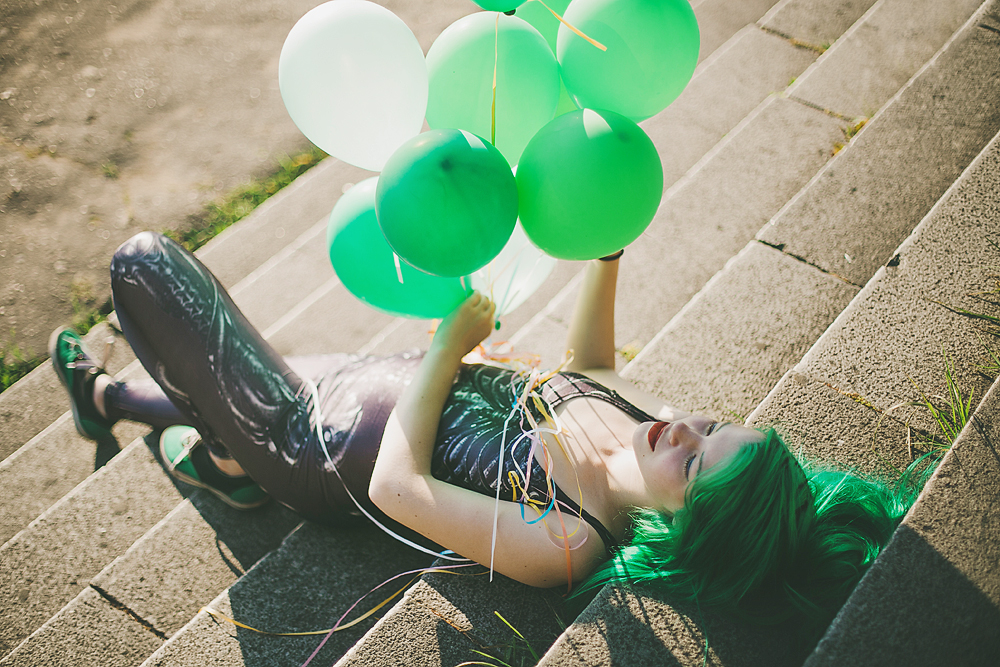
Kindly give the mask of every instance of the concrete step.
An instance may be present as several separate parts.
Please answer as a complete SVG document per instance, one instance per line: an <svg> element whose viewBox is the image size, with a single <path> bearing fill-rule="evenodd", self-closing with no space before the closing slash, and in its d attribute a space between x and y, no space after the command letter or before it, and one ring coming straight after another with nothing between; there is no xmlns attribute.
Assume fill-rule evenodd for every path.
<svg viewBox="0 0 1000 667"><path fill-rule="evenodd" d="M968 109L996 109L1000 98L991 83L1000 79L1000 38L978 25L993 16L995 4L987 4L865 127L865 128L768 222L752 241L646 346L624 374L651 392L670 398L680 407L731 419L734 414L745 417L833 320L862 285L874 275L967 166L1000 129L1000 112L970 115ZM839 267L833 271L823 260L843 237L853 239L864 236L869 259L853 258L850 275ZM813 231L818 211L830 219L827 229L837 229L825 238ZM913 127L937 127L915 142ZM889 185L892 174L906 173L905 183ZM816 239L810 246L794 244L806 233ZM934 103L943 97L950 101L946 107Z"/></svg>
<svg viewBox="0 0 1000 667"><path fill-rule="evenodd" d="M284 272L277 267L289 262L304 267L309 266L318 267L317 261L322 258L322 253L317 252L317 245L325 252L322 241L316 244L315 239L323 237L320 232L325 224L325 216L337 195L347 183L356 182L367 175L329 160L307 174L305 178L314 178L318 184L321 177L329 186L324 195L332 198L326 204L310 203L311 210L303 203L303 214L286 216L279 206L280 200L275 197L272 204L273 210L263 209L258 223L241 223L208 246L199 253L214 271L222 277L224 283L231 286L236 294L237 302L249 311L264 303L285 304L274 310L263 308L253 316L267 320L263 327L269 334L279 350L285 353L303 353L344 349L358 349L357 343L366 351L394 351L391 346L407 347L427 342L426 323L414 322L401 322L397 320L383 320L373 327L369 326L366 321L372 318L371 311L360 311L355 315L352 311L331 307L329 297L324 295L335 293L336 281L331 282L329 275L308 290L300 285L297 290L283 292L280 284L273 280L273 276ZM750 109L758 109L752 114L755 119L772 113L778 119L788 109L792 109L795 105L787 100L767 100L761 105L760 100L773 90L780 90L796 72L789 74L787 70L799 67L798 72L802 72L815 57L815 52L795 48L785 41L752 28L745 29L733 39L726 50L704 61L699 69L699 75L688 89L696 93L700 88L706 96L702 98L703 108L717 108L719 103L707 104L710 92L718 101L721 91L734 89L734 80L741 80L741 77L732 77L724 84L709 85L706 72L718 67L725 57L741 61L743 66L761 61L770 55L778 74L766 67L759 69L762 79L744 87L751 92L743 94L743 89L734 97L739 104L748 105ZM697 138L708 149L716 145L722 136L733 131L734 125L726 127L727 119L710 125L708 129L694 125L706 119L697 116L698 103L693 99L689 103L683 95L669 111L678 114L678 123L686 122L691 129L690 136ZM558 302L547 310L551 314L546 318L529 318L521 316L526 322L518 328L507 324L508 330L530 331L541 325L554 323L558 326L559 314L552 315L561 304L565 304L572 293L572 279L575 274L574 265L566 265L559 268L559 280L552 286L547 285L548 295L541 295L540 299L548 299ZM310 327L311 323L322 322L321 315L324 311L328 314L333 312L337 321L351 323L360 323L369 328L362 328L361 333L348 331L331 341L319 335L330 329L324 326ZM196 617L185 633L178 634L177 647L171 648L170 642L160 651L158 660L165 660L164 655L177 655L171 652L182 646L191 647L199 644L198 633L202 631L195 629L214 625L214 621ZM484 613L482 602L467 594L459 594L461 600L451 603L458 614L464 614L469 617L489 618L489 613ZM324 198L315 196L313 189L305 186L310 181L300 180L299 192L291 191L290 196L310 198L310 202L319 202ZM254 660L260 651L269 650L254 648L245 652L241 650L231 653L233 660ZM673 192L681 192L694 186L685 185L689 181L693 181L699 172L710 170L706 161L692 170L691 178L679 187L675 188ZM313 546L300 547L297 559L320 560L319 552L308 553ZM393 618L411 618L412 606L403 605L392 613ZM533 341L544 340L540 335L524 333L519 336L526 346L533 346ZM275 601L275 613L287 612L289 605L288 598ZM649 310L648 304L640 304L626 309L630 316L634 313L642 314ZM258 591L267 588L265 579L254 584L255 575L245 579L247 587L256 585ZM288 293L301 296L304 291L309 295L305 300L290 304L286 301ZM728 138L712 152L716 155L722 154L735 140ZM433 590L440 588L441 584L429 577L420 585ZM234 633L239 646L250 646L246 639L247 633ZM699 158L698 148L687 151L680 151L696 162ZM752 192L761 188L760 183L743 185L743 192ZM79 609L94 608L89 597L80 600ZM659 134L651 127L650 132L658 142L666 141L667 134ZM237 241L242 249L239 253L226 250L226 245L232 243L235 249ZM461 636L463 651L468 641L460 632L454 631L455 638ZM364 549L366 542L360 540L351 548ZM730 255L744 246L745 242L733 245ZM769 84L764 75L773 75L778 82ZM262 247L268 250L263 259L254 253L259 253ZM754 146L749 134L744 137L747 146ZM826 126L832 130L837 128L837 122L833 120ZM363 646L352 655L367 655ZM768 147L758 144L756 148L758 155ZM317 222L304 222L318 211L320 216L310 219ZM531 309L525 305L523 312L530 312L543 309ZM650 338L657 332L658 328L650 328ZM748 122L734 134L742 134ZM766 219L769 215L759 219L755 228ZM305 280L314 274L307 270ZM416 632L413 636L424 636L422 631ZM197 650L191 659L198 661ZM267 596L258 592L258 598L263 599ZM735 116L735 123L739 123L741 116ZM816 123L823 124L828 116ZM682 111L686 113L688 120L684 120ZM426 636L436 636L437 630ZM341 300L337 298L333 303L340 304ZM457 617L449 616L448 620L453 621ZM667 124L671 130L677 126ZM230 638L228 646L232 647L233 643ZM803 59L804 64L794 64ZM807 175L817 170L817 165ZM244 257L240 258L240 252L246 253ZM679 159L683 165L684 159L693 160L689 158ZM794 143L796 136L788 140ZM64 618L79 618L76 616L67 616ZM387 621L386 627L394 627ZM146 612L155 617L155 612ZM814 109L808 109L809 113L814 113ZM224 598L230 600L231 593ZM772 127L781 128L779 123ZM55 620L50 628L56 627ZM685 104L691 105L685 111ZM816 111L816 117L823 116ZM697 285L690 293L697 291ZM477 624L475 632L480 632ZM217 658L213 653L211 660ZM754 164L748 160L745 164ZM301 331L309 335L300 335ZM755 101L754 95L760 96ZM752 150L745 154L752 155ZM827 145L833 143L826 140ZM780 151L772 152L780 155ZM796 112L788 111L790 115ZM793 191L792 186L786 186ZM366 591L362 590L356 596ZM268 642L276 641L270 638ZM742 46L736 48L737 43ZM292 222L299 226L292 226ZM707 272L707 276L714 272ZM627 319L620 317L620 321Z"/></svg>
<svg viewBox="0 0 1000 667"><path fill-rule="evenodd" d="M990 383L976 369L988 359L976 321L938 304L999 316L998 303L971 296L993 287L988 267L996 264L997 248L989 242L1000 233L1000 136L996 135L898 250L891 266L882 267L796 366L789 371L749 417L749 425L779 427L794 450L876 476L890 474L908 464L906 421L928 429L926 414L890 412L894 406L919 399L911 378L930 396L944 393L944 354L954 361L954 379L966 394L981 396ZM976 658L954 664L979 664L984 656L996 655L997 584L994 491L1000 483L994 455L985 450L969 466L984 473L956 472L956 463L943 466L939 475L962 482L929 484L919 507L949 507L944 517L930 521L931 510L914 509L870 579L878 581L877 601L861 587L807 664L874 664L884 664L897 648L920 664L951 663L955 654ZM760 632L690 609L674 609L648 592L607 587L547 653L539 665L560 665L582 657L589 664L643 664L666 649L681 664L702 664L707 634L710 654L720 664L787 664L792 660L779 636ZM897 614L912 601L919 610L931 603L926 591L955 579L954 568L975 574L945 597L947 607L964 612L948 622L961 627L969 613L981 613L955 641L921 654L926 638L901 648L922 631L914 616ZM748 248L693 302L703 318L716 308L737 314L728 330L741 331L772 319L775 313L765 310L762 319L739 317L740 312L758 305L732 289L747 272L758 253ZM911 577L918 563L944 575L930 587L923 573L917 584ZM972 516L965 540L953 536L955 516ZM929 553L926 539L911 540L912 532L933 533L938 553ZM793 293L813 288L809 277L794 277ZM666 336L682 334L688 325L679 317ZM863 626L868 643L860 646L854 639ZM770 248L779 273L784 258ZM645 372L649 357L633 362ZM721 355L735 353L731 346L722 345ZM959 447L950 456L965 462ZM643 641L625 641L639 635ZM891 632L887 649L885 632Z"/></svg>
<svg viewBox="0 0 1000 667"><path fill-rule="evenodd" d="M223 280L231 284L231 290L237 302L280 351L288 353L304 353L356 348L362 343L368 344L391 320L372 316L344 293L337 293L338 284L322 277L319 268L326 263L324 243L325 218L311 226L300 228L298 235L255 270L222 270ZM800 71L815 57L809 52L792 47L782 40L749 28L734 39L741 48L730 48L726 55L735 64L742 48L758 57L750 59L760 61L769 48L778 54L770 62L781 61L781 54L793 60L793 70ZM279 221L283 219L265 208L266 219L253 225L238 242L240 247L262 243L279 229L287 236L288 231ZM311 328L308 323L313 320L309 307L319 308L319 297L323 298L323 309L334 313L337 321L361 328L363 335L344 335L343 330L330 337L331 329L323 319ZM751 101L744 106L750 108L769 93L772 85L781 85L786 79L787 71L780 71L771 81L745 86ZM215 262L232 261L220 259L226 256L221 250L238 232L232 232L230 237L224 236L203 251L202 257L216 271ZM407 347L426 341L426 323L406 323L396 327L394 333L408 327L414 336L403 344ZM341 189L353 178L365 175L344 171L334 183ZM719 65L726 62L721 57L708 64L716 68L703 67L701 71L727 72ZM289 306L289 294L311 294L302 302ZM281 337L284 330L294 331L299 335L283 344ZM326 338L302 334L303 326L310 334L316 327L325 334ZM488 589L498 600L497 609L504 608L496 586ZM720 135L726 131L725 123L717 123L713 129ZM568 278L576 271L565 272L566 265L559 270ZM330 300L334 300L343 307L330 308ZM768 76L767 68L760 68L759 76ZM544 299L548 296L543 291L535 299ZM522 594L530 596L533 592L526 588ZM551 634L545 644L549 644L556 634ZM354 307L358 312L346 310ZM546 286L550 292L555 288Z"/></svg>
<svg viewBox="0 0 1000 667"><path fill-rule="evenodd" d="M88 586L90 580L110 562L123 553L183 499L182 493L170 483L144 441L137 438L117 456L0 547L0 655L6 655Z"/></svg>
<svg viewBox="0 0 1000 667"><path fill-rule="evenodd" d="M1000 434L1000 382L995 382L940 466L923 494L895 534L892 541L869 570L806 663L807 667L848 664L861 666L903 663L917 667L947 664L964 665L996 664L1000 659L1000 541L1000 516L995 501L1000 494L1000 467L996 453ZM923 621L934 618L934 631L929 632Z"/></svg>

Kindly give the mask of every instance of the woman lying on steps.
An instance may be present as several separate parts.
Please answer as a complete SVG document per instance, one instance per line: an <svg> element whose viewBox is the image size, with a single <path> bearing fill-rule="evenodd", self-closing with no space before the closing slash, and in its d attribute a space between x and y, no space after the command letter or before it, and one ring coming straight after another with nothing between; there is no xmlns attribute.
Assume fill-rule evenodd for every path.
<svg viewBox="0 0 1000 667"><path fill-rule="evenodd" d="M494 304L476 292L441 322L426 353L371 358L344 354L282 359L246 320L216 279L194 256L163 236L143 232L119 247L110 265L114 302L123 333L153 380L116 382L94 363L73 331L54 332L50 350L57 373L70 393L77 429L88 438L108 439L113 422L126 418L164 429L159 446L167 469L177 479L207 489L235 508L252 508L272 497L310 519L340 525L365 513L384 524L391 518L441 545L519 581L541 588L583 582L583 591L609 581L642 581L666 593L668 601L690 603L766 623L798 622L804 646L816 640L891 535L916 493L799 463L775 433L677 411L619 377L614 370L614 307L618 258L590 262L571 323L567 346L575 355L567 370L539 377L462 361L494 328Z"/></svg>

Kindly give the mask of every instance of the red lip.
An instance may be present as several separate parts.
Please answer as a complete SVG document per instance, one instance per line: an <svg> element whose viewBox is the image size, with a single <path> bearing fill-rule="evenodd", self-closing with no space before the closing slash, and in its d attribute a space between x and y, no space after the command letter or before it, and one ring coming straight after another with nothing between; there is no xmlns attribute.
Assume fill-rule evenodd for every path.
<svg viewBox="0 0 1000 667"><path fill-rule="evenodd" d="M667 427L670 423L661 421L653 424L648 433L647 437L650 444L651 450L655 450L656 443L662 430Z"/></svg>

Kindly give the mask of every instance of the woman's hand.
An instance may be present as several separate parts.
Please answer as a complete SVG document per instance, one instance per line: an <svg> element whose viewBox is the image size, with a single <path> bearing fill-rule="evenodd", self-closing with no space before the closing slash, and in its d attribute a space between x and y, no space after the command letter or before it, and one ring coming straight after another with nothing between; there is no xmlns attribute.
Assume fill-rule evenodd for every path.
<svg viewBox="0 0 1000 667"><path fill-rule="evenodd" d="M476 291L471 295L441 322L433 338L432 347L450 351L463 357L477 347L493 331L494 325L495 305L488 298Z"/></svg>

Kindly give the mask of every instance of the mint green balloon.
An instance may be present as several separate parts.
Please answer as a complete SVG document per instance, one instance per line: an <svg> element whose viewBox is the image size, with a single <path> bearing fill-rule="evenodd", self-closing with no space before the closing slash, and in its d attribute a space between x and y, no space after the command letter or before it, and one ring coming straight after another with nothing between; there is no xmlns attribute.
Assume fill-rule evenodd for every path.
<svg viewBox="0 0 1000 667"><path fill-rule="evenodd" d="M523 4L527 0L474 0L476 4L485 10L493 12L507 12L515 9Z"/></svg>
<svg viewBox="0 0 1000 667"><path fill-rule="evenodd" d="M516 175L520 201L520 218L523 229L533 243L546 253L560 259L575 260L593 259L616 252L634 241L650 223L659 205L663 190L662 166L657 150L645 132L629 119L613 112L584 109L557 117L539 132L525 149Z"/></svg>
<svg viewBox="0 0 1000 667"><path fill-rule="evenodd" d="M327 232L327 241L330 259L337 276L349 292L369 306L392 315L429 319L445 317L466 298L471 289L467 289L460 279L431 276L397 260L379 228L375 210L376 176L357 184L339 199L330 216Z"/></svg>
<svg viewBox="0 0 1000 667"><path fill-rule="evenodd" d="M468 275L485 265L501 251L513 231L518 209L517 187L510 167L500 152L488 142L467 131L455 129L427 131L405 143L388 160L379 179L375 198L378 221L388 243L401 258L414 267L433 275L455 277Z"/></svg>
<svg viewBox="0 0 1000 667"><path fill-rule="evenodd" d="M662 111L682 92L693 73L698 60L700 37L697 20L687 0L573 0L565 14L565 20L608 48L603 52L562 25L558 30L557 52L563 79L581 107L612 110L638 122Z"/></svg>
<svg viewBox="0 0 1000 667"><path fill-rule="evenodd" d="M559 100L560 82L555 56L542 36L533 27L516 17L498 15L480 12L461 18L443 31L427 53L429 87L426 121L431 128L460 128L489 139L493 122L493 73L496 62L495 144L510 164L516 164L524 147L533 135L553 117Z"/></svg>
<svg viewBox="0 0 1000 667"><path fill-rule="evenodd" d="M515 15L530 24L543 36L555 54L557 36L561 22L540 2L531 0L518 8ZM562 17L570 3L570 0L546 0L545 4Z"/></svg>

